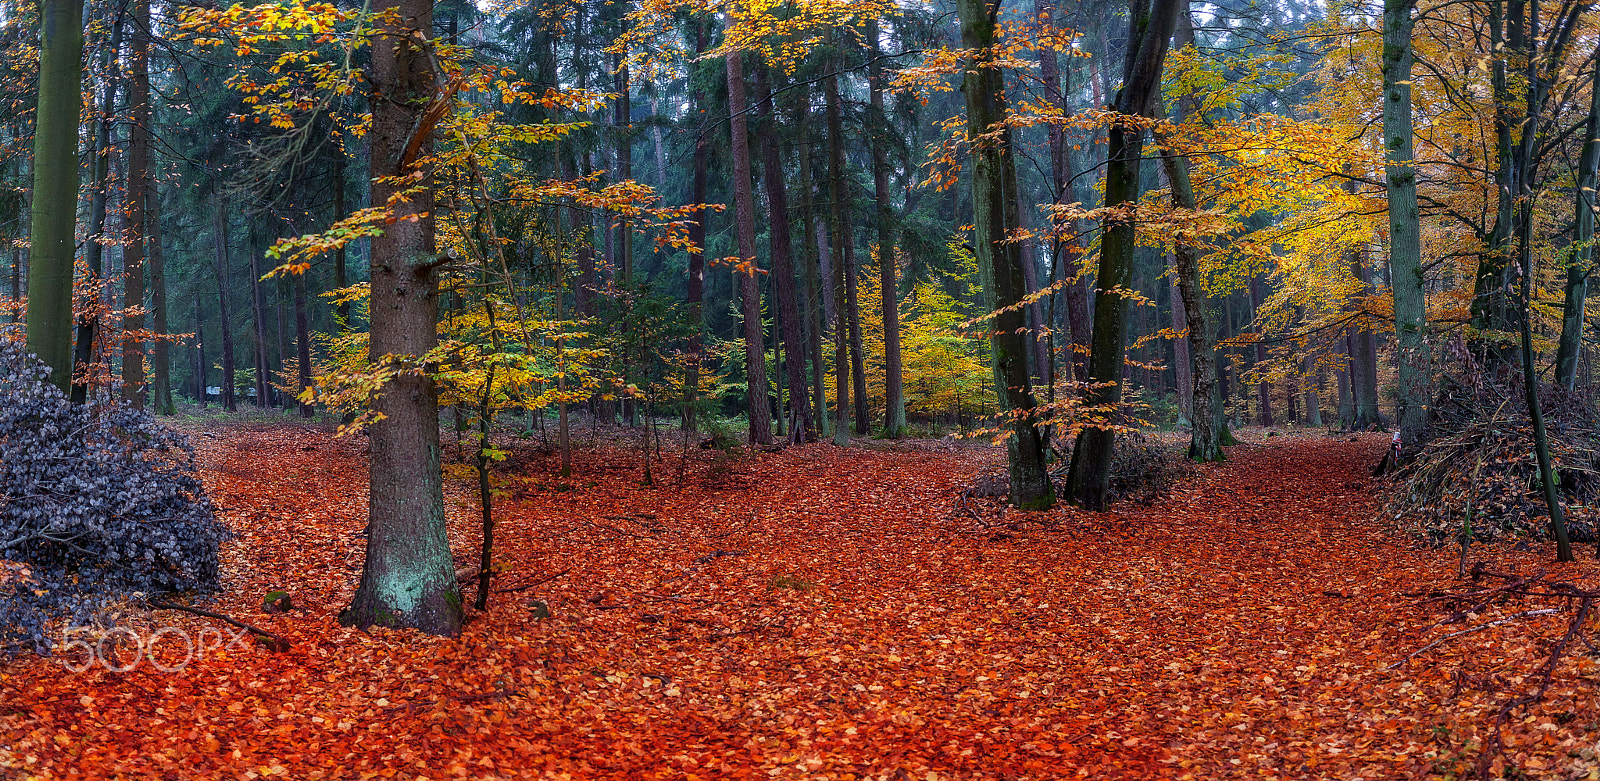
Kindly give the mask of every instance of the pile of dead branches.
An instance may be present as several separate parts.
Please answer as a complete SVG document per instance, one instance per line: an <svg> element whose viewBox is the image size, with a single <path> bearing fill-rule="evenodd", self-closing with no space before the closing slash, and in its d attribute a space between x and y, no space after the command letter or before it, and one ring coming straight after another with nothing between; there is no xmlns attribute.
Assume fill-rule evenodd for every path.
<svg viewBox="0 0 1600 781"><path fill-rule="evenodd" d="M1470 540L1542 538L1549 534L1548 515L1534 447L1533 430L1517 375L1508 374L1498 377L1478 377L1472 382L1449 379L1447 391L1437 400L1427 442L1418 453L1402 460L1402 467L1389 478L1392 491L1385 514L1413 534L1440 543ZM1600 518L1600 422L1586 403L1557 386L1543 388L1540 402L1549 436L1552 461L1571 538L1577 542L1593 541Z"/></svg>

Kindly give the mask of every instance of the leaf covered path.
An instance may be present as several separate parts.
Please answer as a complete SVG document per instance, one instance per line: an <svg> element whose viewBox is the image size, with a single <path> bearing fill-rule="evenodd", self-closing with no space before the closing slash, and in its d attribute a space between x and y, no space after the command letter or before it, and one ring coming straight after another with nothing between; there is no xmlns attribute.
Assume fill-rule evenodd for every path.
<svg viewBox="0 0 1600 781"><path fill-rule="evenodd" d="M1379 778L1444 776L1469 769L1498 704L1526 682L1563 617L1552 616L1473 634L1390 672L1384 668L1448 630L1423 631L1436 617L1401 595L1449 584L1456 564L1450 553L1413 547L1382 530L1365 476L1387 440L1286 436L1240 447L1153 507L1003 518L987 529L953 507L955 492L995 458L992 451L842 450L819 444L743 461L694 452L679 487L674 455L645 488L635 456L611 450L581 454L573 480L557 480L552 458L521 453L508 464L497 551L505 566L489 609L454 640L344 629L335 620L359 576L365 487L360 441L338 441L308 429L231 429L205 442L213 491L238 537L225 550L226 591L210 606L290 638L287 654L252 648L210 652L178 671L70 672L45 659L0 665L0 775L172 777L783 778ZM1564 664L1550 700L1506 729L1507 759L1527 773L1566 778L1600 730L1591 657ZM458 564L475 561L476 509L464 484L450 499ZM262 615L261 596L281 587L302 607L287 616ZM1553 555L1495 551L1500 566L1548 567ZM199 630L205 619L161 613L161 624ZM1560 571L1564 578L1593 582L1595 566L1583 562ZM552 617L536 618L530 599L547 603Z"/></svg>

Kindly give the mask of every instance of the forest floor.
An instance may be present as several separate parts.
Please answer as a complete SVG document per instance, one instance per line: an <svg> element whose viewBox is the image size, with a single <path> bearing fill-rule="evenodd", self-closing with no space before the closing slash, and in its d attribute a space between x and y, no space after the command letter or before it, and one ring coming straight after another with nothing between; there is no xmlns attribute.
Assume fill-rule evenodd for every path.
<svg viewBox="0 0 1600 781"><path fill-rule="evenodd" d="M339 440L316 428L281 424L225 427L197 436L210 487L236 537L224 547L225 591L200 604L287 637L293 646L280 654L246 642L179 661L178 632L226 625L169 610L142 619L168 629L151 656L127 672L70 671L53 659L0 660L0 777L733 779L1452 778L1471 773L1503 703L1527 690L1571 610L1468 633L1389 670L1434 639L1539 605L1494 606L1464 625L1430 627L1441 616L1408 595L1456 585L1456 552L1417 546L1381 524L1369 474L1388 436L1253 435L1151 507L1119 506L1111 513L969 514L957 508L957 492L1001 459L992 447L807 446L741 458L697 449L655 465L655 486L644 486L637 450L581 449L572 480L558 479L554 455L521 450L503 466L497 558L505 563L489 605L453 640L379 629L364 634L336 623L360 576L366 483L361 437ZM1596 657L1579 647L1558 666L1546 700L1507 718L1492 777L1600 778ZM1551 549L1476 548L1471 558L1593 585L1600 571L1585 551L1579 564L1555 565ZM458 566L476 561L477 508L469 481L455 479L448 494ZM286 615L263 615L263 595L287 590L298 607Z"/></svg>

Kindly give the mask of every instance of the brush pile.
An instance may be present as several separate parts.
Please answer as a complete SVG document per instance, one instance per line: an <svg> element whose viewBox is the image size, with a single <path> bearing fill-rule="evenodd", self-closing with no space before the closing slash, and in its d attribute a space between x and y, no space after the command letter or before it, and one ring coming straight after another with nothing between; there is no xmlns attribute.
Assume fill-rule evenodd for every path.
<svg viewBox="0 0 1600 781"><path fill-rule="evenodd" d="M1503 539L1542 539L1550 536L1549 521L1534 443L1533 430L1518 374L1446 379L1447 388L1436 403L1428 440L1419 453L1402 460L1402 467L1389 478L1392 489L1384 514L1412 533L1440 544L1462 541L1469 529L1472 540ZM1557 386L1542 387L1540 403L1548 434L1551 457L1569 533L1575 542L1593 541L1600 518L1600 422L1588 402Z"/></svg>

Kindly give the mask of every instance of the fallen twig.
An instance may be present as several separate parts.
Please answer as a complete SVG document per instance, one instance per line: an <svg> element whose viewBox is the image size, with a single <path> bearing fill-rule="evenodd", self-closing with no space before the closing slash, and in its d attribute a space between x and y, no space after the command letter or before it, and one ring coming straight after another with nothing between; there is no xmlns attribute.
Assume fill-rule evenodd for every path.
<svg viewBox="0 0 1600 781"><path fill-rule="evenodd" d="M275 652L281 652L289 650L290 644L288 640L278 635L224 615L184 605L149 600L146 604L153 609L165 609L176 610L223 621L238 628L244 629L263 639L269 649Z"/></svg>
<svg viewBox="0 0 1600 781"><path fill-rule="evenodd" d="M531 583L510 587L495 589L493 593L512 593L527 590L549 582L570 573L573 569L570 567L561 571Z"/></svg>
<svg viewBox="0 0 1600 781"><path fill-rule="evenodd" d="M1449 634L1434 641L1412 653L1403 659L1388 666L1386 670L1393 670L1411 659L1428 651L1454 638L1503 625L1521 618L1555 614L1560 612L1553 608L1547 608L1527 611L1481 625Z"/></svg>

